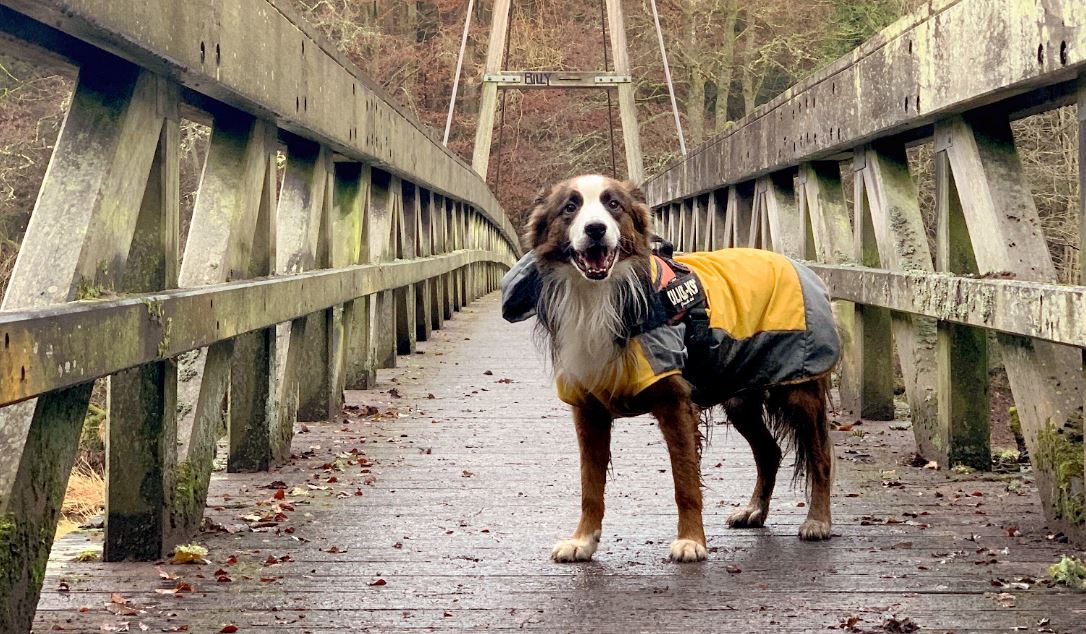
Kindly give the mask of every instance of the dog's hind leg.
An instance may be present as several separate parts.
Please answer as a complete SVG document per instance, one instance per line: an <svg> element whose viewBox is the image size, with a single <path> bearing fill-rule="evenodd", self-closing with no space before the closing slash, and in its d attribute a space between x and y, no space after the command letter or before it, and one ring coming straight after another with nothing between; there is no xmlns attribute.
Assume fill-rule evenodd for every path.
<svg viewBox="0 0 1086 634"><path fill-rule="evenodd" d="M829 433L827 410L828 387L823 379L779 388L770 392L769 407L776 423L782 426L779 432L791 434L795 440L797 477L805 473L810 501L807 518L799 527L799 538L809 541L830 539L832 526L830 500L832 480L833 448Z"/></svg>
<svg viewBox="0 0 1086 634"><path fill-rule="evenodd" d="M610 456L610 443L612 418L601 406L591 407L573 407L573 416L580 448L581 492L582 500L580 521L573 535L568 539L558 542L552 550L551 557L556 562L586 561L591 559L599 544L604 513L604 496L606 472Z"/></svg>
<svg viewBox="0 0 1086 634"><path fill-rule="evenodd" d="M782 455L780 448L765 423L761 395L752 395L748 397L731 399L725 405L728 420L750 445L756 465L757 477L752 496L746 507L735 511L727 519L728 526L734 528L750 528L763 526L768 516L769 508Z"/></svg>

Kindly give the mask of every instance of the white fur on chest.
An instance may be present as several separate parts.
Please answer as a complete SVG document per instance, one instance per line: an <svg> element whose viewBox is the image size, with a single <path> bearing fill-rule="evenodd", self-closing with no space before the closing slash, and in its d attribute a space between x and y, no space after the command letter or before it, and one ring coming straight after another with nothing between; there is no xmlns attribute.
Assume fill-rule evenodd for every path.
<svg viewBox="0 0 1086 634"><path fill-rule="evenodd" d="M587 391L612 388L621 383L629 365L628 348L622 341L627 332L627 325L623 323L625 305L633 300L635 307L645 305L644 291L632 266L621 261L607 280L596 282L587 280L571 268L558 272L545 285L544 292L553 329L552 351L555 375L572 386L577 386Z"/></svg>

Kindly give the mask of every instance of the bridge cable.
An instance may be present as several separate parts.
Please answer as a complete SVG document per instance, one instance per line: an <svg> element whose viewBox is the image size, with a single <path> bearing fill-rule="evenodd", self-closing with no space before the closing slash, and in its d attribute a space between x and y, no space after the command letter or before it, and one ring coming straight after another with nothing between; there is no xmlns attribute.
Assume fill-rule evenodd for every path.
<svg viewBox="0 0 1086 634"><path fill-rule="evenodd" d="M497 161L494 184L494 194L497 198L500 191L502 164L502 155L503 141L508 90L502 90L502 97L498 136ZM510 20L510 26L506 30L502 63L502 68L503 72L508 70L508 65L510 41L510 34L512 25Z"/></svg>
<svg viewBox="0 0 1086 634"><path fill-rule="evenodd" d="M467 10L463 32L458 56L447 118L443 136L442 144L447 147L453 119L459 84L462 69L462 65L469 33L474 2L474 0L469 0Z"/></svg>
<svg viewBox="0 0 1086 634"><path fill-rule="evenodd" d="M656 30L662 59L676 127L680 145L681 154L684 158L687 154L687 151L674 89L666 52L664 40L660 23L657 7L656 0L650 0Z"/></svg>
<svg viewBox="0 0 1086 634"><path fill-rule="evenodd" d="M616 151L614 132L613 111L611 89L609 88L605 91L607 97L608 119L608 132L610 145L611 167L611 174L612 178L617 178ZM605 7L605 0L600 0L601 29L603 49L604 71L610 72L608 57L608 43Z"/></svg>

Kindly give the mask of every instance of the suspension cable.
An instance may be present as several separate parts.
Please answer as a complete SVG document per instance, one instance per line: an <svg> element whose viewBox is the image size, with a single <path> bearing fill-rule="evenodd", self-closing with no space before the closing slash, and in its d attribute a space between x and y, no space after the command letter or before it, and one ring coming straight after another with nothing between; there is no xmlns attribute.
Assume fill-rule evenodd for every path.
<svg viewBox="0 0 1086 634"><path fill-rule="evenodd" d="M608 132L610 145L611 167L611 174L612 178L617 178L616 149L615 145L612 98L611 88L604 89L607 97L608 119ZM603 49L604 71L609 73L608 46L608 38L605 8L604 0L600 0L601 29Z"/></svg>
<svg viewBox="0 0 1086 634"><path fill-rule="evenodd" d="M681 154L684 158L687 154L687 151L674 89L666 52L665 45L660 22L657 7L656 0L650 0L656 30L662 59L676 127L680 145Z"/></svg>
<svg viewBox="0 0 1086 634"><path fill-rule="evenodd" d="M463 32L456 67L446 124L445 126L442 144L447 146L453 119L463 61L471 23L474 0L469 0L467 10Z"/></svg>
<svg viewBox="0 0 1086 634"><path fill-rule="evenodd" d="M499 194L501 181L503 141L508 90L502 90L501 110L499 123L497 157L497 161L494 185L494 192L496 198ZM506 36L504 44L504 50L502 62L502 71L508 70L509 50L511 38L512 20L510 19L509 28L506 29ZM510 11L512 14L512 7Z"/></svg>

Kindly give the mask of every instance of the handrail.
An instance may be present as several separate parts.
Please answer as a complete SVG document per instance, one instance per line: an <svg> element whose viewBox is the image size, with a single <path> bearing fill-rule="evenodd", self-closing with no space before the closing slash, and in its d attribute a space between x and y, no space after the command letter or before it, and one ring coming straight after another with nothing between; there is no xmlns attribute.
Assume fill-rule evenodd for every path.
<svg viewBox="0 0 1086 634"><path fill-rule="evenodd" d="M1079 0L1024 2L981 0L935 0L889 26L856 49L793 86L734 124L729 130L691 150L686 159L677 158L647 180L644 187L649 202L655 206L672 199L690 197L727 184L738 183L809 161L834 157L870 140L930 126L935 119L1034 92L1023 112L1033 112L1039 103L1055 105L1073 102L1074 88L1068 85L1086 65L1086 37ZM984 45L997 33L999 46Z"/></svg>
<svg viewBox="0 0 1086 634"><path fill-rule="evenodd" d="M32 310L0 312L0 340L4 341L5 354L0 357L0 407L100 378L133 367L178 356L183 353L310 314L361 297L417 283L482 261L511 266L512 259L495 252L480 250L461 250L439 256L314 271L286 276L266 277L194 288L132 295L117 299L82 301ZM115 336L118 331L131 334L123 339Z"/></svg>

